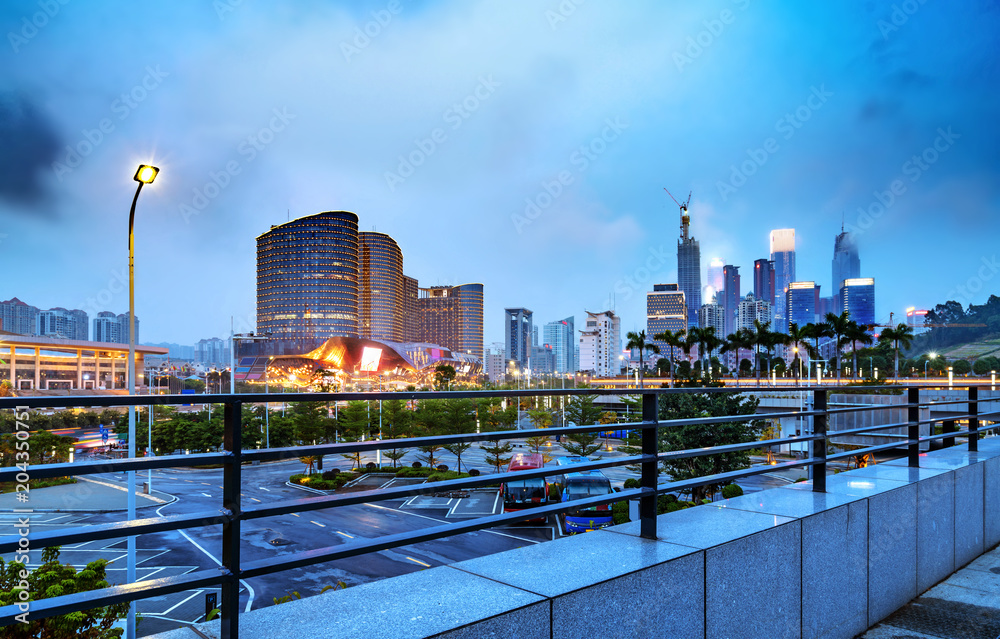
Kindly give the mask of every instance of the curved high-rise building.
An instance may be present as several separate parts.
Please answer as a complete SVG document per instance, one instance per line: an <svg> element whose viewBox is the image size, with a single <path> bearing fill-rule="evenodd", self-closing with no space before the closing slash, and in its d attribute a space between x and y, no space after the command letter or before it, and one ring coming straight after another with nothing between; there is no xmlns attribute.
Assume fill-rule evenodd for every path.
<svg viewBox="0 0 1000 639"><path fill-rule="evenodd" d="M359 232L360 270L359 331L362 338L400 342L405 341L404 318L404 282L402 253L397 243L388 235L375 232Z"/></svg>
<svg viewBox="0 0 1000 639"><path fill-rule="evenodd" d="M841 289L845 280L860 278L860 259L857 245L853 234L842 230L840 234L836 236L834 252L832 263L832 295L836 296Z"/></svg>
<svg viewBox="0 0 1000 639"><path fill-rule="evenodd" d="M359 337L359 292L360 280L358 216L348 211L328 211L296 219L273 227L257 238L257 333L270 335L278 353L314 348L333 336Z"/></svg>

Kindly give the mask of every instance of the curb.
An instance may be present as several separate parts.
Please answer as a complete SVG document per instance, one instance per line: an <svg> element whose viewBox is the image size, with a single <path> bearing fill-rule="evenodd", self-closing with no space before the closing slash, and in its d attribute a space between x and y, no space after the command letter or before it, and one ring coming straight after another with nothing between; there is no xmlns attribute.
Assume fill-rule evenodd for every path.
<svg viewBox="0 0 1000 639"><path fill-rule="evenodd" d="M98 514L120 512L127 511L127 508L99 509L59 508L33 508L31 513L93 513ZM178 497L159 491L155 491L168 496L170 500L164 500L157 498L161 503L148 504L140 506L137 504L136 511L149 508L159 508L179 501ZM125 492L128 492L126 488L118 486L105 482L89 479L82 477L76 477L80 480L105 485L110 487L119 488ZM0 513L13 513L13 509L0 509Z"/></svg>
<svg viewBox="0 0 1000 639"><path fill-rule="evenodd" d="M295 488L316 494L326 496L334 494L334 491L324 491L317 489L310 488L308 487L293 483L290 481L286 481L284 485Z"/></svg>

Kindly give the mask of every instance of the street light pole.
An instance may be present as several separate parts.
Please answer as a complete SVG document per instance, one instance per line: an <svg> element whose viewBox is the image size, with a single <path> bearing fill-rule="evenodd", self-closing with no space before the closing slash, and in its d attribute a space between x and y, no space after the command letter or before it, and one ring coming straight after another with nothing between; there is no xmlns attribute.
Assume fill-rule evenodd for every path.
<svg viewBox="0 0 1000 639"><path fill-rule="evenodd" d="M136 204L143 185L152 183L160 169L149 165L140 165L133 179L138 183L130 211L128 232L129 298L129 333L128 390L130 398L136 395L135 382L135 353L136 331L134 294L134 219ZM136 476L134 471L127 471L127 506L129 520L136 519ZM136 583L136 536L128 536L127 541L127 582ZM134 404L129 406L129 458L136 458L136 408ZM126 624L126 636L130 639L136 639L136 606L134 600L130 604Z"/></svg>

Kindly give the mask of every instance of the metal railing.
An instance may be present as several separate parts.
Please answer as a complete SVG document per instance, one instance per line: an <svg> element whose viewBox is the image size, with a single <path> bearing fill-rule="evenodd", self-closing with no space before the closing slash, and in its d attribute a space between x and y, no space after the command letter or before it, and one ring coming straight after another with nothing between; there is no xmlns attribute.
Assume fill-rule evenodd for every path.
<svg viewBox="0 0 1000 639"><path fill-rule="evenodd" d="M244 508L240 492L243 463L331 454L351 454L378 450L605 431L612 425L594 425L515 430L253 450L241 449L241 421L243 404L274 402L273 394L213 395L210 403L224 405L224 434L222 452L29 466L26 472L33 479L221 464L223 468L222 510L72 527L31 534L31 549L218 525L222 525L222 558L218 568L118 585L98 590L31 601L29 619L38 619L203 587L221 587L221 629L224 639L238 638L240 580L456 535L552 514L639 498L640 536L654 540L657 535L657 496L785 469L812 467L813 491L826 492L827 463L881 451L906 449L909 466L918 467L921 443L966 437L969 451L977 451L979 434L999 427L1000 411L980 414L981 401L978 386L966 386L967 399L944 402L919 402L919 391L929 386L893 386L851 387L852 392L890 389L906 391L906 403L830 408L827 397L841 387L799 387L780 390L813 393L813 409L659 421L659 397L671 394L776 392L772 387L711 388L579 389L561 390L340 393L299 394L282 397L282 401L424 400L545 397L590 395L641 396L641 421L614 425L615 430L640 429L640 454L576 464L575 472L638 464L640 468L640 487L611 494L496 515L255 561L240 560L241 523L249 520L453 490L496 485L508 479L544 478L553 474L552 468L485 475L424 484L289 500ZM812 434L697 449L659 452L659 430L676 427L805 417L813 417ZM804 442L813 444L809 457L679 481L658 483L658 465L663 461L751 450ZM34 408L149 406L192 404L191 395L172 396L0 398L0 410ZM827 428L829 415L906 408L908 421L829 432ZM869 433L907 426L906 441L875 445L828 456L827 440L848 434ZM920 420L920 409L924 407L966 404L966 414ZM0 608L0 626L12 625L20 609L14 604ZM15 551L21 538L17 535L0 536L0 554ZM920 437L920 425L946 423L943 434ZM2 468L0 482L14 481L24 469ZM966 430L953 429L956 421L966 421ZM983 428L982 419L995 422Z"/></svg>

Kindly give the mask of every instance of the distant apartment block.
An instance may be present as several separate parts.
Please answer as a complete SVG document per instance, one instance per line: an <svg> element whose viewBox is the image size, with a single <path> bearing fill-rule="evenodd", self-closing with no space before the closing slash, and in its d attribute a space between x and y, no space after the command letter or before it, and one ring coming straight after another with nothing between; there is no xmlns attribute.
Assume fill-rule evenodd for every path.
<svg viewBox="0 0 1000 639"><path fill-rule="evenodd" d="M755 322L760 322L761 324L772 323L771 330L774 330L773 325L773 312L771 303L767 300L757 299L753 293L748 293L746 297L740 302L738 308L736 329L755 329Z"/></svg>
<svg viewBox="0 0 1000 639"><path fill-rule="evenodd" d="M39 312L35 334L39 336L84 341L89 341L89 319L87 313L81 310L69 310L58 307Z"/></svg>
<svg viewBox="0 0 1000 639"><path fill-rule="evenodd" d="M506 379L507 364L503 344L493 343L490 347L485 349L483 365L484 365L484 373L491 384L503 384Z"/></svg>
<svg viewBox="0 0 1000 639"><path fill-rule="evenodd" d="M483 316L483 283L471 283L455 286L435 286L427 288L419 288L418 307L418 327L419 341L434 344L481 359L484 355Z"/></svg>
<svg viewBox="0 0 1000 639"><path fill-rule="evenodd" d="M21 335L31 336L35 334L40 310L36 307L29 305L15 297L9 300L0 303L0 330Z"/></svg>
<svg viewBox="0 0 1000 639"><path fill-rule="evenodd" d="M97 314L92 323L92 337L95 342L128 344L129 340L129 317L128 313L118 314L105 311ZM135 342L139 344L140 326L140 320L136 316L135 323L136 334Z"/></svg>
<svg viewBox="0 0 1000 639"><path fill-rule="evenodd" d="M194 350L194 358L197 363L208 365L223 365L228 366L230 362L230 356L228 340L213 338L199 340L195 345Z"/></svg>
<svg viewBox="0 0 1000 639"><path fill-rule="evenodd" d="M580 370L585 371L591 371L595 377L613 377L618 375L620 371L620 362L619 358L621 351L620 318L611 310L599 313L587 312L585 326L581 331L580 340Z"/></svg>

